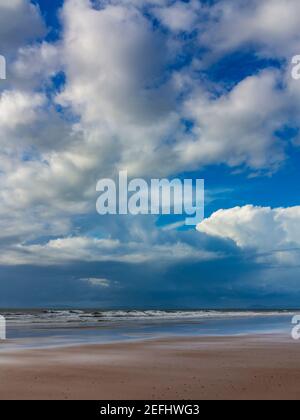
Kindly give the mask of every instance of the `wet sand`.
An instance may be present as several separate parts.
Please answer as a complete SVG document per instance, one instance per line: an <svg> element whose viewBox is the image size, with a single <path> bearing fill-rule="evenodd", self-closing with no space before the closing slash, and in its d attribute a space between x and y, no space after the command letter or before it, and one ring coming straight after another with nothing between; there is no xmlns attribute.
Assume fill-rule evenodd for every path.
<svg viewBox="0 0 300 420"><path fill-rule="evenodd" d="M13 399L82 399L93 400L110 399L114 400L125 399L151 399L155 400L174 399L193 399L197 400L216 399L300 399L300 343L278 336L258 336L254 337L200 338L180 338L130 343L121 343L105 345L94 345L59 349L25 350L9 353L2 350L0 354L0 400Z"/></svg>

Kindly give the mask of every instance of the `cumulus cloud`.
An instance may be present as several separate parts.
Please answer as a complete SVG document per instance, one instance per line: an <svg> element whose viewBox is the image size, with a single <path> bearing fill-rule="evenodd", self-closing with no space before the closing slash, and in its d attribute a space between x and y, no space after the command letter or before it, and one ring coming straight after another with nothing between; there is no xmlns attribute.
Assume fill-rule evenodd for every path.
<svg viewBox="0 0 300 420"><path fill-rule="evenodd" d="M31 95L25 92L13 90L11 91L4 91L0 98L0 122L1 128L4 132L4 134L6 130L16 130L21 127L25 128L26 125L33 124L38 117L36 110L40 107L45 103L45 99L42 95L38 94ZM5 139L5 133L4 136Z"/></svg>
<svg viewBox="0 0 300 420"><path fill-rule="evenodd" d="M154 30L151 22L140 9L131 2L108 3L104 8L93 9L88 1L67 1L63 12L64 32L62 47L66 74L66 83L63 90L56 98L56 102L69 109L79 117L82 130L93 137L93 144L87 140L81 153L93 147L97 148L99 156L111 156L111 172L118 168L127 168L130 173L138 175L158 173L170 174L172 166L176 168L178 158L170 145L176 143L184 131L176 103L177 91L175 83L166 70L170 63L170 53L167 36L159 30Z"/></svg>
<svg viewBox="0 0 300 420"><path fill-rule="evenodd" d="M281 163L284 159L284 144L279 141L275 134L284 124L287 119L288 100L283 91L277 87L281 75L275 71L265 71L255 76L249 77L241 82L228 93L214 99L203 92L194 94L185 104L186 113L195 123L191 140L180 146L180 152L183 160L196 166L223 162L231 166L238 166L244 164L254 169L271 168Z"/></svg>
<svg viewBox="0 0 300 420"><path fill-rule="evenodd" d="M8 82L15 88L19 86L24 89L28 90L41 89L41 86L47 85L51 87L50 79L62 70L62 62L60 52L59 44L54 44L43 41L42 43L38 43L20 48L14 62L10 66L10 76Z"/></svg>
<svg viewBox="0 0 300 420"><path fill-rule="evenodd" d="M39 37L46 35L46 29L38 7L27 0L1 0L0 7L0 49L1 53L10 54L14 54L17 49L28 42L32 41Z"/></svg>
<svg viewBox="0 0 300 420"><path fill-rule="evenodd" d="M162 73L167 63L165 38L158 32L154 32L150 23L138 9L129 6L115 5L109 5L99 10L94 10L87 1L70 1L66 2L63 14L65 28L64 37L64 49L66 69L68 78L64 92L60 95L58 100L63 104L70 104L81 116L85 122L93 122L101 120L112 125L128 123L143 125L162 118L171 110L168 95L160 95L163 88Z"/></svg>
<svg viewBox="0 0 300 420"><path fill-rule="evenodd" d="M201 34L200 38L202 42L213 48L215 54L220 53L228 52L247 45L259 47L259 53L272 58L277 57L290 59L299 49L300 39L299 31L300 21L300 5L298 0L269 0L265 1L257 0L251 0L246 2L242 0L222 0L215 3L213 7L209 9L210 18L206 28Z"/></svg>
<svg viewBox="0 0 300 420"><path fill-rule="evenodd" d="M300 207L280 208L273 209L268 207L258 207L250 205L242 207L238 207L230 209L217 211L197 226L198 231L208 235L234 241L237 246L244 249L253 249L267 255L257 255L264 261L269 259L269 253L277 261L283 263L297 263L300 246Z"/></svg>

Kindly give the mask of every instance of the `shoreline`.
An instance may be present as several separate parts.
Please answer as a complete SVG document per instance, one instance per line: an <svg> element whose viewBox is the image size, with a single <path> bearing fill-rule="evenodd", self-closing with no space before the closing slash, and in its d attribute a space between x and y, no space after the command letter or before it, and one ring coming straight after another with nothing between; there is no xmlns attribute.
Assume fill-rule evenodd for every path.
<svg viewBox="0 0 300 420"><path fill-rule="evenodd" d="M265 340L270 339L277 342L289 340L290 342L290 337L285 331L275 330L274 331L249 333L249 332L230 334L223 333L217 334L190 335L186 334L152 334L148 336L143 335L133 338L116 338L112 340L107 339L91 341L88 342L68 340L64 342L56 336L34 337L7 339L4 341L0 341L0 355L7 353L12 354L26 351L61 350L91 347L103 347L112 345L114 346L130 344L145 344L153 342L167 341L171 343L175 341L202 341L227 339L231 340L242 339L253 339L258 340L261 338ZM94 329L90 327L77 327L78 330L83 329Z"/></svg>
<svg viewBox="0 0 300 420"><path fill-rule="evenodd" d="M299 343L286 336L278 335L254 335L245 337L201 337L165 338L135 342L128 342L68 347L56 349L26 350L0 353L0 374L2 378L0 385L0 399L45 400L70 399L99 400L145 399L156 400L178 400L193 399L197 400L232 399L300 399L300 360Z"/></svg>

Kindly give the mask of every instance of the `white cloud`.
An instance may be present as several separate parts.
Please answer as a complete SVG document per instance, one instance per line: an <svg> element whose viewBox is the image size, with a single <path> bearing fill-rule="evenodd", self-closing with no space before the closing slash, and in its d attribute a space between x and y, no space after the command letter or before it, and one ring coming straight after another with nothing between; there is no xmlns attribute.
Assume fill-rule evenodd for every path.
<svg viewBox="0 0 300 420"><path fill-rule="evenodd" d="M201 6L201 3L197 1L192 1L188 3L177 1L173 4L168 6L155 9L154 10L155 15L159 18L161 22L171 30L174 31L190 31L195 25L197 21L197 13Z"/></svg>
<svg viewBox="0 0 300 420"><path fill-rule="evenodd" d="M19 265L28 264L45 266L58 265L74 262L117 262L135 264L151 262L156 262L157 266L183 261L206 261L220 258L222 255L211 251L202 250L185 242L169 242L159 243L136 241L121 242L115 239L99 239L79 236L51 240L45 244L33 244L35 245L22 244L6 246L0 256L0 263L4 265Z"/></svg>
<svg viewBox="0 0 300 420"><path fill-rule="evenodd" d="M247 44L256 44L260 49L260 53L272 58L278 57L290 59L299 49L300 37L299 33L300 19L300 5L298 0L251 0L246 2L242 0L221 0L209 9L210 17L206 26L206 30L202 31L200 41L213 48L214 54L227 52L238 48Z"/></svg>
<svg viewBox="0 0 300 420"><path fill-rule="evenodd" d="M8 81L15 89L19 86L28 90L39 89L45 84L51 86L50 79L63 69L60 49L59 44L52 44L44 41L44 42L22 47L18 50L18 54L15 61L10 64L10 76Z"/></svg>
<svg viewBox="0 0 300 420"><path fill-rule="evenodd" d="M107 279L101 278L88 278L84 279L81 279L82 281L87 283L89 284L93 287L105 288L109 288L111 286L111 282Z"/></svg>
<svg viewBox="0 0 300 420"><path fill-rule="evenodd" d="M183 131L180 125L180 118L175 101L177 93L176 88L171 78L165 78L165 70L169 63L170 55L166 36L159 31L154 31L151 23L140 10L131 3L108 4L99 10L91 8L88 1L67 1L63 12L64 34L61 53L64 58L67 82L63 91L55 100L61 105L69 108L79 117L81 129L93 138L92 142L86 139L79 154L86 154L92 147L98 149L98 156L104 156L112 171L118 168L127 168L130 173L138 175L158 173L170 173L170 167L176 167L179 157L175 156L170 143L174 144ZM102 166L98 161L98 168Z"/></svg>
<svg viewBox="0 0 300 420"><path fill-rule="evenodd" d="M287 208L282 208L272 209L268 207L257 207L249 205L225 210L220 210L215 213L198 225L197 230L208 235L231 240L235 242L237 246L243 249L252 249L259 252L258 257L261 261L270 261L274 260L281 263L298 264L300 245L300 206Z"/></svg>
<svg viewBox="0 0 300 420"><path fill-rule="evenodd" d="M284 145L275 137L275 132L281 128L287 118L286 112L288 102L285 93L277 87L281 75L275 71L265 71L257 75L243 80L229 92L213 99L205 92L195 92L187 102L185 108L186 115L194 120L195 124L192 139L179 146L182 158L187 164L192 164L197 167L204 165L223 162L230 166L238 166L244 164L253 169L274 168L284 160Z"/></svg>
<svg viewBox="0 0 300 420"><path fill-rule="evenodd" d="M164 37L152 30L150 23L138 9L129 6L125 7L121 5L108 5L99 10L92 9L87 1L69 1L65 5L63 14L65 31L64 36L64 56L68 80L65 90L59 97L59 101L63 104L68 104L81 115L84 122L94 123L100 119L114 128L120 124L148 124L157 119L162 119L170 110L170 104L167 95L161 95L160 80L164 66L167 62L165 43Z"/></svg>
<svg viewBox="0 0 300 420"><path fill-rule="evenodd" d="M17 130L21 125L23 128L27 125L35 123L38 117L37 112L38 108L45 104L45 98L40 94L30 94L26 92L11 90L13 91L4 91L0 96L0 125L2 130Z"/></svg>

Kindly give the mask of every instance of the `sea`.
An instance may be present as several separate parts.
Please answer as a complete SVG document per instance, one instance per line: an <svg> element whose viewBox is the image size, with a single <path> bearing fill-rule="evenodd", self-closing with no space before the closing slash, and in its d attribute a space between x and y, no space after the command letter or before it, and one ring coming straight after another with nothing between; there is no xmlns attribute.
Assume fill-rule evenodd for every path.
<svg viewBox="0 0 300 420"><path fill-rule="evenodd" d="M293 326L292 320L300 311L280 310L265 311L225 310L96 310L71 309L39 310L0 310L0 315L6 319L6 340L0 340L0 350L10 350L77 346L79 345L109 343L127 341L134 341L176 337L212 337L253 335L262 334L280 334L290 338Z"/></svg>

